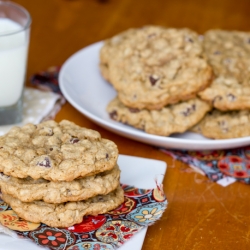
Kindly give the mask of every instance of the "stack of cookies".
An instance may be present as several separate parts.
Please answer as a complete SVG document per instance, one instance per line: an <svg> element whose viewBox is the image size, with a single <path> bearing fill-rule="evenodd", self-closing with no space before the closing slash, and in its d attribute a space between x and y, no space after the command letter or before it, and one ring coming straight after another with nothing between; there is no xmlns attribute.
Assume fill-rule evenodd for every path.
<svg viewBox="0 0 250 250"><path fill-rule="evenodd" d="M117 146L112 141L102 138L98 132L88 129L80 127L71 122L65 120L58 123L51 121L47 121L37 125L29 124L22 127L15 127L8 133L0 138L0 183L2 199L22 218L29 221L37 223L41 222L53 227L68 227L82 221L84 215L95 215L107 212L119 206L124 201L124 194L120 184L120 171L117 164L118 152Z"/></svg>
<svg viewBox="0 0 250 250"><path fill-rule="evenodd" d="M188 29L168 29L163 27L153 26L148 26L138 29L130 29L106 41L100 52L100 67L103 77L112 84L117 91L118 95L108 106L107 109L112 119L119 121L143 130L148 133L166 136L175 133L182 133L189 129L199 122L211 108L211 105L197 97L197 93L210 85L213 73L204 55L201 42L197 33Z"/></svg>
<svg viewBox="0 0 250 250"><path fill-rule="evenodd" d="M100 67L103 77L114 86L117 92L117 97L108 104L107 110L111 118L115 120L143 130L148 133L165 136L175 133L181 133L189 130L200 133L207 137L217 139L250 136L250 129L247 125L250 120L250 33L242 32L234 32L218 30L210 30L203 37L189 29L177 29L154 26L147 26L139 29L130 29L110 39L106 40L100 52Z"/></svg>

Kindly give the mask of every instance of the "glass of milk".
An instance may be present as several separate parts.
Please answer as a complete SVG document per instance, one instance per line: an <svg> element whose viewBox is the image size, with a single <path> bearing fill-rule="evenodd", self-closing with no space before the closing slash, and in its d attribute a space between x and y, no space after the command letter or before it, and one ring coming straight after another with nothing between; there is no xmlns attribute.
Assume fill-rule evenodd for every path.
<svg viewBox="0 0 250 250"><path fill-rule="evenodd" d="M30 15L26 9L15 3L8 1L0 1L0 126L3 125L15 124L22 121L22 108L23 104L22 101L23 91L26 75L27 58L29 42L29 36L31 21Z"/></svg>

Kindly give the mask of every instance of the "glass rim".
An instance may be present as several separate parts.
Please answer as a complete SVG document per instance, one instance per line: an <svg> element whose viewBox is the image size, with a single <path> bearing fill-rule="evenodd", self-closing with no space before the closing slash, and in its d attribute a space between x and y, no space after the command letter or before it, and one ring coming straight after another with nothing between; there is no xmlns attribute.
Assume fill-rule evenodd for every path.
<svg viewBox="0 0 250 250"><path fill-rule="evenodd" d="M6 36L13 35L28 29L28 27L29 29L32 21L32 19L30 13L22 6L18 4L11 1L6 1L0 0L0 7L4 5L5 6L11 6L19 10L25 14L27 18L27 23L20 29L19 30L8 33L3 34L1 35L0 33L0 37Z"/></svg>

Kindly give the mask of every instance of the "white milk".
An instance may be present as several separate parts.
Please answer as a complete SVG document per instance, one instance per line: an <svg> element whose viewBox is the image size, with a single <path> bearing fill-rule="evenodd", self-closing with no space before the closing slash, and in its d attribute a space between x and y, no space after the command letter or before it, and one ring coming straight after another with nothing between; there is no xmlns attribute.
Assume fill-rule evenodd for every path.
<svg viewBox="0 0 250 250"><path fill-rule="evenodd" d="M9 106L14 105L19 99L22 93L24 82L26 70L27 51L29 38L25 36L29 35L23 30L22 26L15 22L9 19L5 18L0 18L0 107Z"/></svg>

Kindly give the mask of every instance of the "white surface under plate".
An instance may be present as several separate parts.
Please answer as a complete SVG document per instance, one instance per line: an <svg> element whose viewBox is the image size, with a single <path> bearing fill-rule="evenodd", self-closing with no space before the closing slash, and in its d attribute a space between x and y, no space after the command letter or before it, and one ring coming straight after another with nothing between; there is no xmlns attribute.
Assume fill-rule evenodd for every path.
<svg viewBox="0 0 250 250"><path fill-rule="evenodd" d="M138 141L157 146L176 149L202 150L225 149L248 145L250 142L250 137L230 139L216 140L209 139L197 134L189 132L168 137L160 136L149 134L124 124L119 123L110 119L105 109L108 103L116 96L116 92L110 84L102 78L99 69L99 51L103 43L104 42L99 42L82 49L77 52L68 59L62 66L59 76L59 84L62 92L66 98L74 107L91 120L101 126L115 133Z"/></svg>
<svg viewBox="0 0 250 250"><path fill-rule="evenodd" d="M119 155L118 162L119 166L121 170L121 183L127 184L141 188L147 189L156 188L155 179L157 179L158 183L162 183L167 167L165 162L157 160L143 158L123 155ZM30 240L26 239L17 239L7 235L0 233L0 250L15 250L19 249L32 250L42 250L47 249L37 245ZM146 234L147 228L144 228L134 236L127 242L118 249L123 250L140 250L143 244L144 239Z"/></svg>

